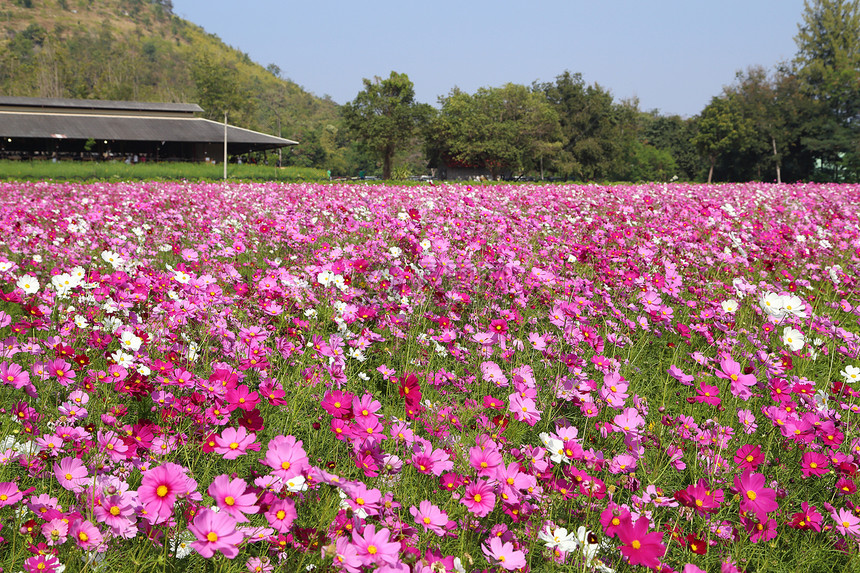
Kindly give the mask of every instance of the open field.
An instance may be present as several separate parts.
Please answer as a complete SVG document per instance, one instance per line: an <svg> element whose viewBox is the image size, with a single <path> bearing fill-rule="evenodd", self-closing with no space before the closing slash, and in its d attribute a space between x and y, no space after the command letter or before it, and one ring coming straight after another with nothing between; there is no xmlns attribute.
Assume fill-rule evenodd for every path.
<svg viewBox="0 0 860 573"><path fill-rule="evenodd" d="M0 567L8 571L190 571L552 571L838 571L858 569L860 436L858 430L860 363L860 186L820 185L469 186L427 185L406 187L296 183L54 183L0 183L0 506Z"/></svg>

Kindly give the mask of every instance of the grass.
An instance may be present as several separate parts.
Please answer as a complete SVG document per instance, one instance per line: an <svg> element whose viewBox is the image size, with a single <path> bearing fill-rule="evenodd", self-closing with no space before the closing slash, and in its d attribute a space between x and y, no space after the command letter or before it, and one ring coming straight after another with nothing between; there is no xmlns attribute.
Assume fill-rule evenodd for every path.
<svg viewBox="0 0 860 573"><path fill-rule="evenodd" d="M171 181L188 180L214 182L223 180L223 164L150 162L130 165L120 161L106 162L79 162L63 161L55 163L48 161L22 161L0 160L0 180L11 181L43 181L48 180L82 182L105 181ZM327 171L320 169L290 166L282 168L262 165L228 164L227 176L230 181L274 181L278 182L321 181L328 179Z"/></svg>

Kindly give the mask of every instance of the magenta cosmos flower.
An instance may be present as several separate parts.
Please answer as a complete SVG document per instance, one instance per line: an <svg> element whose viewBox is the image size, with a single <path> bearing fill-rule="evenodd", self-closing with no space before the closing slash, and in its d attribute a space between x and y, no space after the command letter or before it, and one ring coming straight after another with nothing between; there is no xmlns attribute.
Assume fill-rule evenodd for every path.
<svg viewBox="0 0 860 573"><path fill-rule="evenodd" d="M741 511L751 512L755 514L759 521L767 521L767 513L779 509L774 489L764 487L766 480L765 476L761 474L753 474L746 470L743 475L734 477L734 484L737 489L740 496L740 507Z"/></svg>
<svg viewBox="0 0 860 573"><path fill-rule="evenodd" d="M801 470L803 477L820 476L827 474L829 470L829 458L823 454L809 451L804 453L801 459Z"/></svg>
<svg viewBox="0 0 860 573"><path fill-rule="evenodd" d="M495 505L496 498L493 487L489 485L486 481L476 481L466 487L461 501L467 508L471 512L478 517L484 517L492 511Z"/></svg>
<svg viewBox="0 0 860 573"><path fill-rule="evenodd" d="M634 524L618 529L618 536L623 545L620 549L621 553L626 557L631 565L641 565L651 568L656 567L666 551L666 546L662 544L663 532L654 532L648 533L649 520L642 515Z"/></svg>
<svg viewBox="0 0 860 573"><path fill-rule="evenodd" d="M144 474L141 485L138 489L138 497L146 510L151 516L152 523L158 523L166 520L173 514L173 507L177 496L187 494L188 480L181 466L170 462L149 470Z"/></svg>
<svg viewBox="0 0 860 573"><path fill-rule="evenodd" d="M725 358L719 362L720 370L714 372L718 378L730 380L730 389L733 395L745 400L749 399L752 395L750 388L755 385L757 381L755 376L750 374L743 374L739 363L730 358Z"/></svg>
<svg viewBox="0 0 860 573"><path fill-rule="evenodd" d="M27 573L55 573L61 564L57 557L50 555L39 554L28 558L24 561L24 568Z"/></svg>
<svg viewBox="0 0 860 573"><path fill-rule="evenodd" d="M190 545L195 550L202 556L206 558L212 557L217 550L229 559L237 557L239 551L237 545L243 541L244 535L236 529L236 522L229 514L222 512L216 512L207 508L200 511L195 518L189 529L198 539Z"/></svg>

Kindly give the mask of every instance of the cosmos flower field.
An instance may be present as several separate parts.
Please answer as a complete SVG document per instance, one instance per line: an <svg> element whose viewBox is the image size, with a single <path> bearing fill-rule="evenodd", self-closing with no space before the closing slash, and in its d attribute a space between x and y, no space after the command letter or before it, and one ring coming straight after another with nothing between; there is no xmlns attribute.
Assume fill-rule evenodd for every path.
<svg viewBox="0 0 860 573"><path fill-rule="evenodd" d="M1 183L0 196L0 565L3 571L327 571L404 573L470 571L841 571L860 566L860 435L856 429L860 410L860 185L410 186L147 183Z"/></svg>

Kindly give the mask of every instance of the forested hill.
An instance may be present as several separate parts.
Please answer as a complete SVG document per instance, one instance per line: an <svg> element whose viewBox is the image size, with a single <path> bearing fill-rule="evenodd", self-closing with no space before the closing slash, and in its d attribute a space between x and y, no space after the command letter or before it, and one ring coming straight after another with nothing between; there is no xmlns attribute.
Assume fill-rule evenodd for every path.
<svg viewBox="0 0 860 573"><path fill-rule="evenodd" d="M283 137L301 139L304 133L325 131L326 125L335 123L338 105L331 100L314 96L292 82L281 78L281 71L274 64L265 69L240 50L227 46L216 36L173 14L171 0L3 0L0 7L0 95L199 103L209 118L222 118L226 110L233 124L277 135L279 118Z"/></svg>

